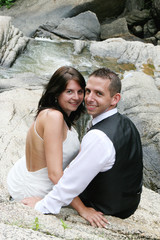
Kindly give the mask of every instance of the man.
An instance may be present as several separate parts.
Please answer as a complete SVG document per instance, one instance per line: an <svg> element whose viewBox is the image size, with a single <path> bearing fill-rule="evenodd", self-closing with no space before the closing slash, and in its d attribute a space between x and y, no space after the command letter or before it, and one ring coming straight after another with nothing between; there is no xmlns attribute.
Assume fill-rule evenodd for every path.
<svg viewBox="0 0 160 240"><path fill-rule="evenodd" d="M101 213L122 218L126 218L133 214L137 208L140 201L142 186L142 173L143 169L142 156L142 148L139 134L135 126L127 117L122 115L117 112L117 105L120 100L121 82L117 74L106 68L100 68L92 73L89 77L86 87L85 102L88 113L93 117L92 123L93 125L86 135L83 138L81 145L81 151L75 159L65 171L63 177L59 180L58 184L54 186L52 191L43 199L35 204L35 209L44 213L59 213L61 207L71 204L79 213L93 225L101 226L105 226L106 220ZM84 207L88 210L87 214L83 212ZM31 205L30 203L24 201L24 204ZM87 205L87 209L83 204ZM74 198L77 196L81 198ZM94 211L95 208L98 212Z"/></svg>

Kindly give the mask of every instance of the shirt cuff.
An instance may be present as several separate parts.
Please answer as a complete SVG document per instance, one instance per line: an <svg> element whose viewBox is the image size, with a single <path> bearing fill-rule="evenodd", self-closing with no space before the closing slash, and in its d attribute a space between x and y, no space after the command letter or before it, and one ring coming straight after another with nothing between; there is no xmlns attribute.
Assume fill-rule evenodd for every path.
<svg viewBox="0 0 160 240"><path fill-rule="evenodd" d="M50 213L43 205L43 198L42 200L38 201L35 205L34 209L44 214L46 214Z"/></svg>

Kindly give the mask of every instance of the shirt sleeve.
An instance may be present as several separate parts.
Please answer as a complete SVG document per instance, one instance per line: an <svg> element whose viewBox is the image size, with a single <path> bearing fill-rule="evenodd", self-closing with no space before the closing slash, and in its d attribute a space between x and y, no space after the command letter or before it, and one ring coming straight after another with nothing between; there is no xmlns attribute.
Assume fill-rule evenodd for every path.
<svg viewBox="0 0 160 240"><path fill-rule="evenodd" d="M62 177L59 181L47 195L40 201L35 205L35 209L43 213L49 213L58 214L62 206L69 205L73 199L81 193L98 173L105 171L109 169L113 166L115 159L115 150L113 144L107 136L102 131L94 129L88 132L84 137L82 141L80 153L77 156L70 164L68 168L66 168Z"/></svg>

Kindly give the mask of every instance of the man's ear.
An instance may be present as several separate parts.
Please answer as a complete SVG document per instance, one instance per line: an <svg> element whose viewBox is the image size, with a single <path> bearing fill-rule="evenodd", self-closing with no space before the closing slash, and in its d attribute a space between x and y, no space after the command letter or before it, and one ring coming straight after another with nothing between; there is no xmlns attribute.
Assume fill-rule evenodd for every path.
<svg viewBox="0 0 160 240"><path fill-rule="evenodd" d="M120 93L116 93L112 98L111 105L117 105L121 98L121 97Z"/></svg>

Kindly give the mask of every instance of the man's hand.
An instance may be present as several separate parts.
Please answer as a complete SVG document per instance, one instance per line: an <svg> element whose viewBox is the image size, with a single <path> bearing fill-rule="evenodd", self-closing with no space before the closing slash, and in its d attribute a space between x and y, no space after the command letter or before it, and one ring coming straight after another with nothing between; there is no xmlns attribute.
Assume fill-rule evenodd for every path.
<svg viewBox="0 0 160 240"><path fill-rule="evenodd" d="M35 204L39 201L43 199L39 197L27 197L29 198L24 198L21 202L25 205L27 205L33 208L35 207Z"/></svg>
<svg viewBox="0 0 160 240"><path fill-rule="evenodd" d="M108 223L109 224L110 224L105 217L104 217L102 212L99 212L92 208L86 207L84 207L86 208L82 210L84 211L79 212L80 215L89 222L90 222L91 225L95 227L102 227L106 228Z"/></svg>

